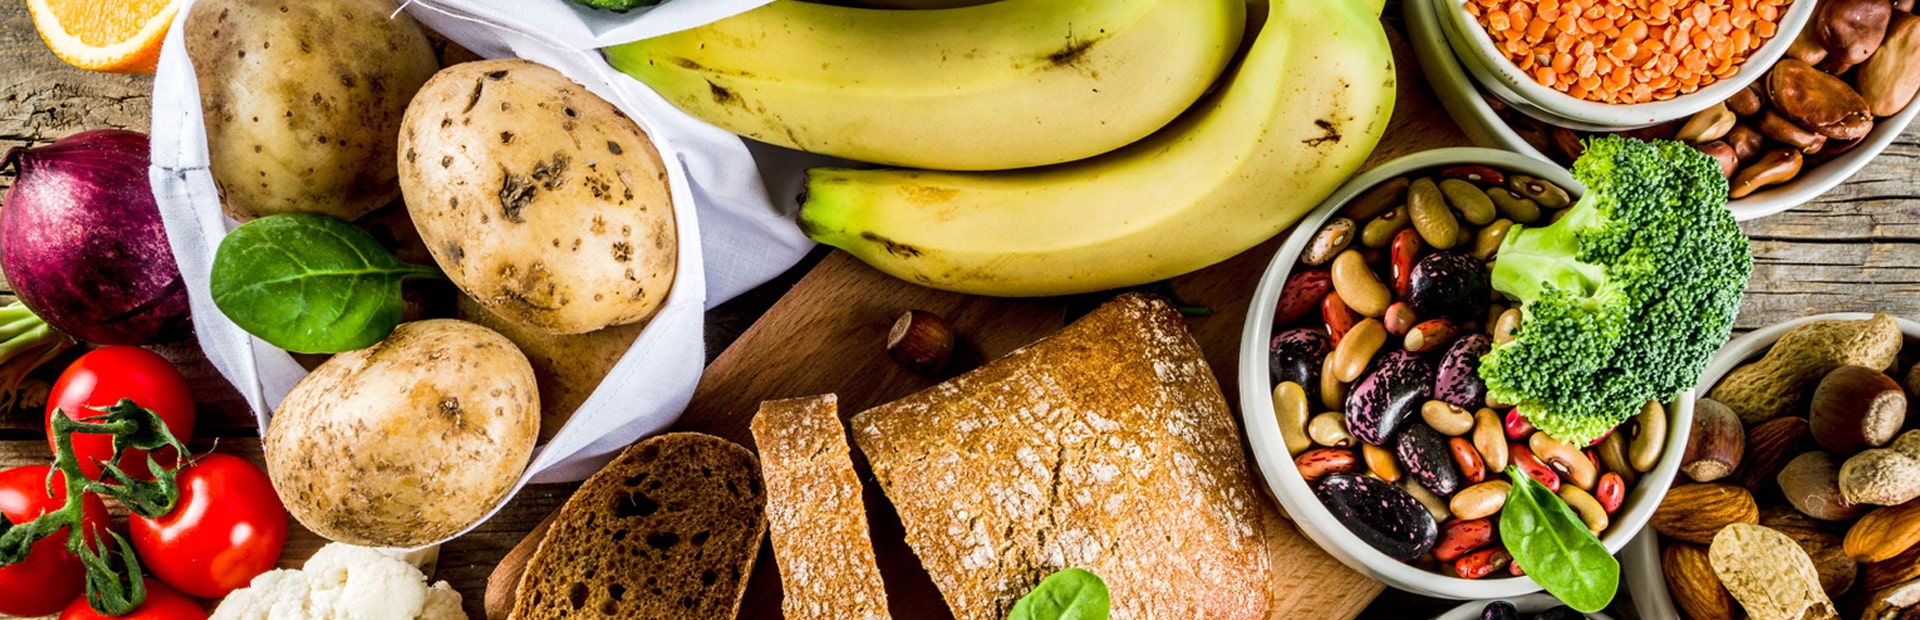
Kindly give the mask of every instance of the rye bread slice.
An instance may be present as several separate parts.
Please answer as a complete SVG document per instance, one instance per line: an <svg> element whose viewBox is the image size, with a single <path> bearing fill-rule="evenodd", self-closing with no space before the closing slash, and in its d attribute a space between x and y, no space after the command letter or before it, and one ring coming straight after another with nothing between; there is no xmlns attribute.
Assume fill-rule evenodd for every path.
<svg viewBox="0 0 1920 620"><path fill-rule="evenodd" d="M765 497L755 456L745 448L716 437L691 432L660 435L631 446L572 495L529 563L517 591L512 620L679 618L734 618L765 531Z"/></svg>
<svg viewBox="0 0 1920 620"><path fill-rule="evenodd" d="M906 539L959 620L999 620L1046 575L1071 566L1093 570L1109 585L1115 619L1263 619L1270 604L1270 569L1254 486L1237 429L1212 372L1176 310L1161 298L1131 294L1117 297L1056 334L948 382L853 417L852 434L904 524Z"/></svg>
<svg viewBox="0 0 1920 620"><path fill-rule="evenodd" d="M875 560L860 483L853 466L835 395L764 402L750 424L762 460L768 498L769 535L780 573L783 596L782 605L785 620L889 620L885 588Z"/></svg>

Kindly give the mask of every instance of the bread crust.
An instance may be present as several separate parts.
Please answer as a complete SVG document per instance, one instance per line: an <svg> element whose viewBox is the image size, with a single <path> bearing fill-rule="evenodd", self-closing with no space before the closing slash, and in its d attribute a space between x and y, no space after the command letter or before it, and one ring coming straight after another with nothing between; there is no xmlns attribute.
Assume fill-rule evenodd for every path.
<svg viewBox="0 0 1920 620"><path fill-rule="evenodd" d="M886 590L874 556L860 482L853 466L835 395L764 402L750 424L762 461L768 499L769 534L781 579L785 620L889 620Z"/></svg>
<svg viewBox="0 0 1920 620"><path fill-rule="evenodd" d="M1054 335L951 381L854 416L853 437L903 520L906 538L959 620L1001 620L1019 598L1050 573L1071 566L1100 574L1112 593L1114 619L1264 619L1270 602L1270 570L1256 492L1235 424L1217 383L1176 309L1160 298L1130 293L1116 298Z"/></svg>

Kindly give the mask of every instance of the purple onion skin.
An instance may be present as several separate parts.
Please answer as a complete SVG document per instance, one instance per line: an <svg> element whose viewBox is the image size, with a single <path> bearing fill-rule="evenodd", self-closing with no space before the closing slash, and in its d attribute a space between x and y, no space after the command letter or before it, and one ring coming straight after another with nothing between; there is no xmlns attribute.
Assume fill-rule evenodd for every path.
<svg viewBox="0 0 1920 620"><path fill-rule="evenodd" d="M149 141L145 134L121 130L94 130L75 134L39 148L15 148L7 152L0 168L15 167L18 177L0 205L0 265L19 300L51 326L85 341L101 344L141 345L179 340L191 334L187 293L169 246L149 179Z"/></svg>

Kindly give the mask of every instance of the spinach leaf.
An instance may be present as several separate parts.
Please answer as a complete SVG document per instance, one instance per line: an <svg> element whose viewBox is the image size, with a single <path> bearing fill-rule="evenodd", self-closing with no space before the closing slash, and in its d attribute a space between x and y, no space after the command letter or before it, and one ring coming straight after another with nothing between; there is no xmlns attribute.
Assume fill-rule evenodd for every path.
<svg viewBox="0 0 1920 620"><path fill-rule="evenodd" d="M1499 531L1509 552L1529 577L1562 602L1581 612L1597 612L1606 607L1618 592L1619 564L1565 502L1514 464L1506 471L1513 484L1500 516Z"/></svg>
<svg viewBox="0 0 1920 620"><path fill-rule="evenodd" d="M1101 578L1092 572L1081 568L1068 568L1054 573L1044 579L1031 591L1019 600L1007 616L1007 620L1108 620L1111 603L1108 590Z"/></svg>
<svg viewBox="0 0 1920 620"><path fill-rule="evenodd" d="M217 250L212 268L210 290L216 306L239 327L279 348L302 353L335 353L367 347L386 337L400 323L403 307L400 282L407 278L441 278L437 268L401 263L372 237L344 220L315 214L295 213L269 216L243 224L228 235Z"/></svg>

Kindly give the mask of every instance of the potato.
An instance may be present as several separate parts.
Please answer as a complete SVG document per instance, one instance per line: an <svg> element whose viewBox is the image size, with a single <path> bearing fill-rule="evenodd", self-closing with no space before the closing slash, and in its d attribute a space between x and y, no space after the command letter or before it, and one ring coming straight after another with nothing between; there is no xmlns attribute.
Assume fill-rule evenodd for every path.
<svg viewBox="0 0 1920 620"><path fill-rule="evenodd" d="M401 117L411 97L438 67L431 43L411 17L397 12L393 0L204 0L191 7L183 34L198 80L208 139L211 172L221 188L227 214L240 221L285 212L313 212L353 220L397 197L396 143Z"/></svg>
<svg viewBox="0 0 1920 620"><path fill-rule="evenodd" d="M603 100L549 68L522 60L490 60L457 65L439 72L423 87L406 111L399 142L401 185L412 218L439 266L459 288L496 315L533 330L551 334L576 334L646 320L655 314L672 286L677 248L672 205L662 158L634 121Z"/></svg>
<svg viewBox="0 0 1920 620"><path fill-rule="evenodd" d="M540 398L541 423L539 443L550 441L592 393L646 327L646 322L609 327L581 334L551 335L528 329L494 315L465 295L457 295L457 318L476 323L496 331L510 340L526 355L533 369Z"/></svg>
<svg viewBox="0 0 1920 620"><path fill-rule="evenodd" d="M285 398L270 423L262 446L273 485L292 516L311 530L331 540L364 546L415 547L445 539L475 524L506 498L527 465L539 430L538 397L534 374L525 356L504 337L478 325L448 318L401 324L389 337L369 348L338 354L301 380Z"/></svg>

